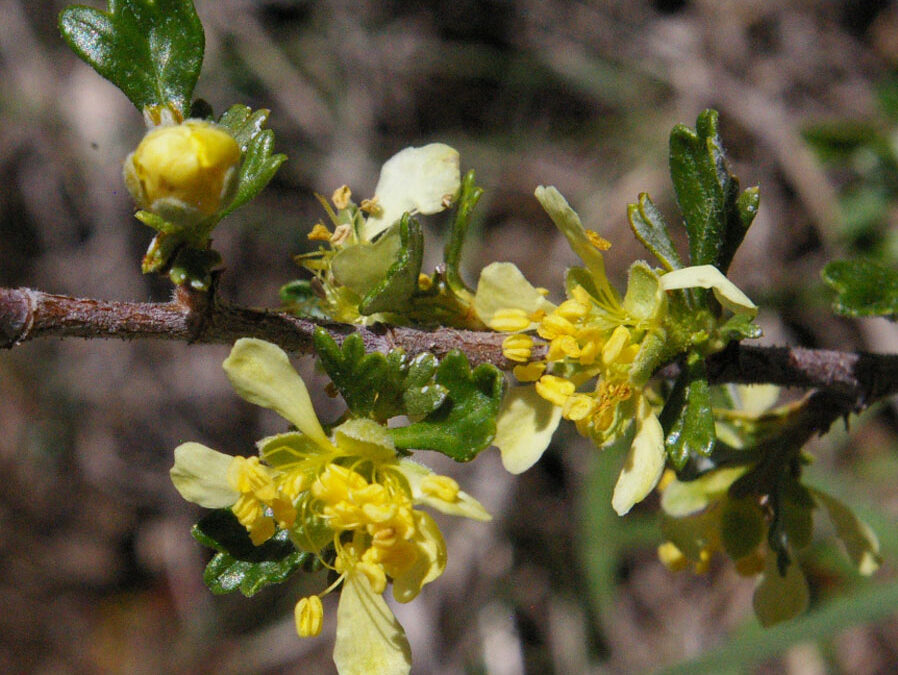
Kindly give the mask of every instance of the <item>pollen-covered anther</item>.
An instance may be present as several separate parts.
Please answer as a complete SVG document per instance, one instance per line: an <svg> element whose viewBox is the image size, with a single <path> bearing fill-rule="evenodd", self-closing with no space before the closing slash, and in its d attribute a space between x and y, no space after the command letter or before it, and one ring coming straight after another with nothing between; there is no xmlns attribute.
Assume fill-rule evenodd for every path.
<svg viewBox="0 0 898 675"><path fill-rule="evenodd" d="M573 323L556 312L545 317L537 328L538 335L547 340L552 340L562 335L575 335L577 330Z"/></svg>
<svg viewBox="0 0 898 675"><path fill-rule="evenodd" d="M425 477L422 481L420 486L423 493L436 498L443 502L454 503L457 499L460 488L457 482L450 477L436 474L432 474Z"/></svg>
<svg viewBox="0 0 898 675"><path fill-rule="evenodd" d="M504 332L515 332L527 330L530 327L531 321L528 315L523 309L515 308L504 308L497 311L492 317L489 322L490 327L497 331Z"/></svg>
<svg viewBox="0 0 898 675"><path fill-rule="evenodd" d="M689 561L686 557L673 542L667 541L658 546L657 550L657 554L660 561L667 569L673 572L684 571L689 565Z"/></svg>
<svg viewBox="0 0 898 675"><path fill-rule="evenodd" d="M380 215L383 211L383 209L379 202L378 197L376 196L369 199L363 199L359 208L364 212L376 217Z"/></svg>
<svg viewBox="0 0 898 675"><path fill-rule="evenodd" d="M302 598L296 604L294 612L296 629L299 637L312 637L317 636L321 632L323 621L323 606L319 596L316 595Z"/></svg>
<svg viewBox="0 0 898 675"><path fill-rule="evenodd" d="M345 208L349 205L352 193L349 187L344 185L336 189L332 196L332 201L338 210L341 210Z"/></svg>
<svg viewBox="0 0 898 675"><path fill-rule="evenodd" d="M577 394L575 393L567 398L563 406L562 414L564 418L575 422L583 419L589 416L594 410L596 406L595 401L592 397L586 394Z"/></svg>
<svg viewBox="0 0 898 675"><path fill-rule="evenodd" d="M576 299L568 299L556 308L554 313L569 321L575 321L584 318L590 309L589 305Z"/></svg>
<svg viewBox="0 0 898 675"><path fill-rule="evenodd" d="M557 376L549 375L543 375L535 385L536 391L541 397L558 406L564 406L567 398L573 394L575 390L575 385L568 380Z"/></svg>
<svg viewBox="0 0 898 675"><path fill-rule="evenodd" d="M626 327L622 326L616 327L608 341L603 347L602 352L602 360L605 365L609 365L617 360L626 346L630 344L630 334Z"/></svg>
<svg viewBox="0 0 898 675"><path fill-rule="evenodd" d="M602 237L594 231L590 230L586 230L585 232L588 239L595 248L601 251L605 251L611 249L612 243Z"/></svg>
<svg viewBox="0 0 898 675"><path fill-rule="evenodd" d="M567 357L577 359L581 353L581 348L576 339L570 335L564 335L552 340L546 357L548 361L558 361Z"/></svg>
<svg viewBox="0 0 898 675"><path fill-rule="evenodd" d="M332 234L328 228L321 223L316 223L306 237L311 241L331 241Z"/></svg>
<svg viewBox="0 0 898 675"><path fill-rule="evenodd" d="M534 382L540 379L546 368L546 362L535 361L524 365L518 365L514 367L512 371L515 378L521 382Z"/></svg>
<svg viewBox="0 0 898 675"><path fill-rule="evenodd" d="M348 224L344 223L336 227L334 232L330 239L331 244L335 246L343 244L350 236L352 232L352 227Z"/></svg>
<svg viewBox="0 0 898 675"><path fill-rule="evenodd" d="M521 334L514 334L509 336L503 341L502 346L503 355L509 360L523 363L528 361L531 357L533 345L533 339L529 335Z"/></svg>

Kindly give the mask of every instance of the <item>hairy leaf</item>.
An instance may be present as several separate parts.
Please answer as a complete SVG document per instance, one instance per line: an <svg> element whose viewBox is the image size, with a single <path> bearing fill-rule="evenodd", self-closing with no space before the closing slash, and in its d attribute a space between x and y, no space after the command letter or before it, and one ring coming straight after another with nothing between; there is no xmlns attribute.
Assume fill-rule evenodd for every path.
<svg viewBox="0 0 898 675"><path fill-rule="evenodd" d="M106 12L81 5L64 8L59 17L59 27L63 37L76 54L100 74L118 87L142 113L147 106L163 106L173 108L184 118L189 116L191 98L202 64L204 48L204 32L191 0L109 0Z"/></svg>
<svg viewBox="0 0 898 675"><path fill-rule="evenodd" d="M404 449L425 449L438 451L458 461L470 461L481 451L490 445L496 433L496 420L503 393L504 379L500 371L492 366L483 363L472 370L465 355L458 351L452 351L440 362L435 375L435 383L446 388L447 395L441 406L421 420L404 427L390 429L397 447Z"/></svg>
<svg viewBox="0 0 898 675"><path fill-rule="evenodd" d="M667 225L662 215L646 193L639 194L638 202L628 206L628 218L631 229L637 238L661 263L664 268L669 271L682 268L683 264L679 255L670 237Z"/></svg>
<svg viewBox="0 0 898 675"><path fill-rule="evenodd" d="M683 125L677 125L670 134L670 172L689 238L691 265L713 264L725 273L757 210L758 198L757 188L751 188L740 195L738 179L730 173L722 143L718 131L718 114L712 110L706 110L699 115L695 131Z"/></svg>
<svg viewBox="0 0 898 675"><path fill-rule="evenodd" d="M894 321L898 318L898 269L893 269L875 262L864 260L841 260L828 263L822 273L823 280L838 294L833 303L833 311L844 316L884 316Z"/></svg>

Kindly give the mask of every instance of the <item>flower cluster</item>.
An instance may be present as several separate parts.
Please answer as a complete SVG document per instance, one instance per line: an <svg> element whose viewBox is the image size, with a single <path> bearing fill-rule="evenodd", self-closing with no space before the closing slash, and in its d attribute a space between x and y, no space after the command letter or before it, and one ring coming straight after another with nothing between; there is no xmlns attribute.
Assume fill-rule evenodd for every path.
<svg viewBox="0 0 898 675"><path fill-rule="evenodd" d="M507 359L521 363L512 372L523 385L511 389L498 423L499 429L495 442L502 452L506 468L514 472L525 470L540 457L561 417L574 422L579 432L601 447L625 435L633 422L635 427L629 455L615 490L612 505L622 515L651 491L661 477L666 461L663 432L646 386L654 369L689 346L671 330L667 291L693 287L712 288L720 303L735 313L755 314L756 306L713 266L700 266L662 273L639 261L631 265L626 295L622 299L606 277L602 253L611 246L600 235L583 227L578 216L555 188L539 187L536 196L585 266L567 271L567 299L557 307L546 299L544 292L531 286L516 267L508 263L494 263L483 270L474 300L475 311L489 328L511 333L502 346ZM532 360L533 331L549 344L544 358Z"/></svg>
<svg viewBox="0 0 898 675"><path fill-rule="evenodd" d="M286 530L297 549L315 554L338 575L337 581L321 594L301 599L294 610L298 635L313 636L321 630L323 610L320 597L342 584L337 616L338 627L334 658L341 673L407 672L411 654L403 631L381 596L390 582L397 602L414 600L424 585L440 577L448 560L444 540L432 516L415 507L425 505L445 513L487 521L491 516L452 479L399 456L387 429L370 419L348 419L327 434L315 414L305 385L281 349L262 340L239 339L223 367L237 392L248 401L275 410L297 429L260 440L258 444L259 456L246 458L228 456L194 442L177 447L171 479L184 498L207 508L230 508L258 547L279 530Z"/></svg>

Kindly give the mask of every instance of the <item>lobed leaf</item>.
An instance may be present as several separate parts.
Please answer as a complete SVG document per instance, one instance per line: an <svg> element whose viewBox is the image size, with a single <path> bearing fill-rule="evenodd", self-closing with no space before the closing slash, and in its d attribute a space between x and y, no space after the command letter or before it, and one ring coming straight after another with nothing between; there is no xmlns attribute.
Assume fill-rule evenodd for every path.
<svg viewBox="0 0 898 675"><path fill-rule="evenodd" d="M281 583L298 570L312 566L317 559L312 553L298 551L290 540L286 530L278 531L271 539L257 547L253 545L247 532L230 510L220 509L212 512L195 524L191 532L195 539L203 545L218 551L206 567L203 580L213 593L222 594L238 590L248 597L253 595L265 586Z"/></svg>
<svg viewBox="0 0 898 675"><path fill-rule="evenodd" d="M695 131L683 125L677 125L670 134L670 173L689 238L691 265L714 265L725 273L757 211L758 203L758 188L751 188L740 195L738 179L730 173L718 128L718 116L716 111L706 110L699 115Z"/></svg>
<svg viewBox="0 0 898 675"><path fill-rule="evenodd" d="M146 107L160 106L175 109L183 119L189 116L191 96L201 70L204 48L204 32L191 0L109 0L106 12L85 6L68 6L59 15L59 26L62 36L77 55L101 75L117 86L142 113Z"/></svg>
<svg viewBox="0 0 898 675"><path fill-rule="evenodd" d="M235 138L243 153L243 158L238 174L238 180L234 198L221 215L226 216L256 197L271 180L281 165L288 158L283 154L272 154L274 146L274 135L272 131L264 128L270 111L263 109L253 112L248 106L234 105L221 116L218 123L229 130Z"/></svg>
<svg viewBox="0 0 898 675"><path fill-rule="evenodd" d="M320 327L314 335L314 343L323 368L354 414L382 421L403 414L415 417L427 415L437 409L446 398L446 388L434 382L437 365L436 357L426 353L409 360L403 350L392 350L386 355L374 352L366 354L361 336L349 335L340 346Z"/></svg>
<svg viewBox="0 0 898 675"><path fill-rule="evenodd" d="M482 450L489 446L496 434L496 419L502 399L504 379L500 371L493 366L482 364L472 370L465 355L458 351L452 351L440 362L435 374L435 383L445 388L447 396L440 406L422 420L403 427L389 429L398 449L425 449L438 451L458 461L470 461Z"/></svg>

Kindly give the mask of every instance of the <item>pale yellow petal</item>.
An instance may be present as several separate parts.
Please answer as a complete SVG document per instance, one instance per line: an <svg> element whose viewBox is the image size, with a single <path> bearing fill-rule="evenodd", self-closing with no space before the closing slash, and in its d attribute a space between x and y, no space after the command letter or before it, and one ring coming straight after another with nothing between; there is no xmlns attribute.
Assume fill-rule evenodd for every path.
<svg viewBox="0 0 898 675"><path fill-rule="evenodd" d="M603 257L601 251L605 245L596 246L597 240L594 232L591 237L582 225L579 217L559 191L553 186L538 186L535 191L535 196L557 227L567 239L571 248L583 261L589 271L600 298L613 306L619 306L619 298L617 292L612 288L606 275Z"/></svg>
<svg viewBox="0 0 898 675"><path fill-rule="evenodd" d="M369 240L399 220L405 212L428 215L440 212L446 208L459 190L460 184L459 153L446 144L434 143L419 148L409 147L399 152L384 163L374 195L381 210L368 218L363 229L363 239Z"/></svg>
<svg viewBox="0 0 898 675"><path fill-rule="evenodd" d="M321 447L330 447L330 443L322 428L313 408L308 391L302 379L292 366L287 355L280 347L262 340L250 338L241 338L235 344L229 356L223 363L224 370L237 393L246 400L257 405L274 410L290 422Z"/></svg>
<svg viewBox="0 0 898 675"><path fill-rule="evenodd" d="M222 508L232 506L237 500L240 494L232 488L227 479L228 469L235 457L216 451L196 442L188 442L177 447L174 452L175 462L170 472L172 483L184 499L207 508Z"/></svg>
<svg viewBox="0 0 898 675"><path fill-rule="evenodd" d="M702 265L675 270L660 277L661 287L665 291L698 287L713 290L715 296L720 303L735 314L745 314L753 317L757 314L758 308L748 297L713 265Z"/></svg>
<svg viewBox="0 0 898 675"><path fill-rule="evenodd" d="M543 294L531 284L514 264L505 262L494 262L482 270L475 295L474 310L480 320L495 330L501 330L500 326L494 327L492 323L503 310L513 309L522 311L526 317L534 316L541 312L550 313L555 309L555 305L546 299ZM536 324L532 320L525 325L517 326L516 330L524 330L534 328Z"/></svg>
<svg viewBox="0 0 898 675"><path fill-rule="evenodd" d="M681 518L698 512L707 507L710 503L729 489L733 482L746 472L746 467L729 467L707 473L696 480L685 482L674 480L666 487L662 495L661 506L665 513L675 518Z"/></svg>
<svg viewBox="0 0 898 675"><path fill-rule="evenodd" d="M346 572L337 611L337 628L333 658L340 675L370 675L374 673L385 675L406 675L411 670L411 649L403 629L387 605L382 596L373 592L366 576L351 569Z"/></svg>
<svg viewBox="0 0 898 675"><path fill-rule="evenodd" d="M651 410L651 406L642 398L639 403L639 408L636 421L636 432L623 468L614 489L612 500L612 506L619 516L625 515L637 503L646 497L656 485L664 470L666 459L663 430L657 417Z"/></svg>
<svg viewBox="0 0 898 675"><path fill-rule="evenodd" d="M497 432L492 444L500 449L503 466L512 474L522 473L535 464L548 446L561 418L562 409L539 396L532 385L510 387L503 400L497 420Z"/></svg>

